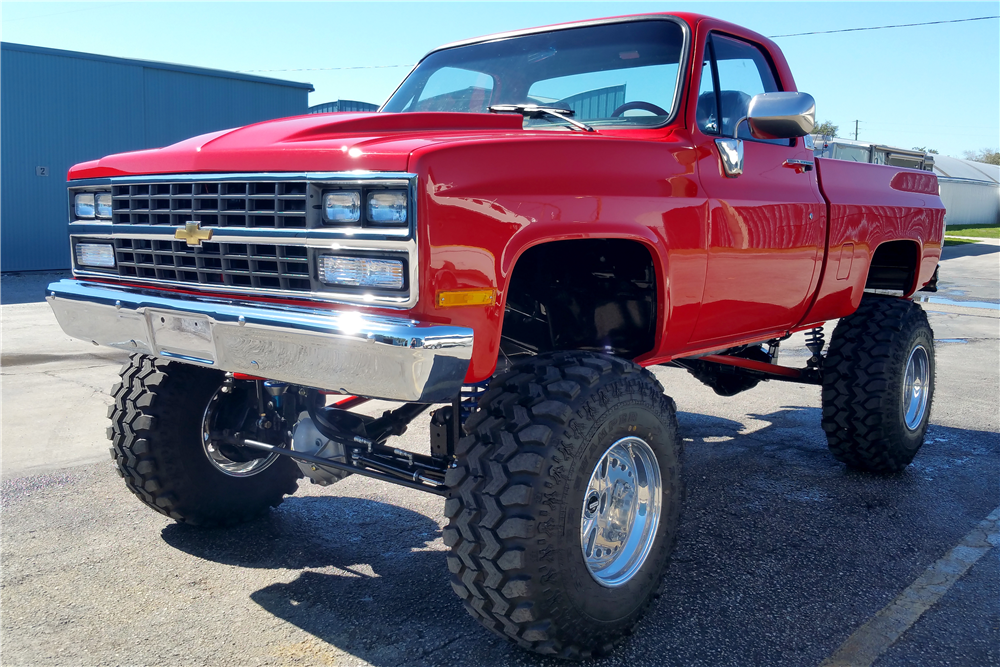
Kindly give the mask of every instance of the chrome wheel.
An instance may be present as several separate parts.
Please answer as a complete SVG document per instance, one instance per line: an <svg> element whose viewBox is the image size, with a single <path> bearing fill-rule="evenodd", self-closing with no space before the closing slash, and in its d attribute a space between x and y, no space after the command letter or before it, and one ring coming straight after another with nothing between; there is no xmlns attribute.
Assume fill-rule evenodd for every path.
<svg viewBox="0 0 1000 667"><path fill-rule="evenodd" d="M251 458L247 460L235 460L226 454L219 445L211 440L210 434L213 429L218 427L218 421L222 405L229 396L221 392L221 388L214 393L205 410L202 421L203 448L210 463L217 469L227 475L235 477L247 477L260 473L273 463L281 455L273 454L260 458Z"/></svg>
<svg viewBox="0 0 1000 667"><path fill-rule="evenodd" d="M659 467L653 451L645 441L637 437L627 437L617 441L607 449L594 469L584 496L581 518L581 545L586 566L592 577L600 584L607 587L617 587L625 584L640 570L652 547L660 517L662 498L662 485Z"/></svg>
<svg viewBox="0 0 1000 667"><path fill-rule="evenodd" d="M921 344L911 350L906 366L903 387L903 414L906 427L910 430L916 430L921 424L926 412L930 390L930 365L927 351Z"/></svg>

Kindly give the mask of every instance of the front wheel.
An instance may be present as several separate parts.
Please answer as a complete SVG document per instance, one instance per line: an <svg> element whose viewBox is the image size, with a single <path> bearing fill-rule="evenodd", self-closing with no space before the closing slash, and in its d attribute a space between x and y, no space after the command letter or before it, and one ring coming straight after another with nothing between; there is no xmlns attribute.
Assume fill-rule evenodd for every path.
<svg viewBox="0 0 1000 667"><path fill-rule="evenodd" d="M924 311L917 304L905 299L871 295L865 297L855 313L840 320L833 334L830 347L823 365L823 424L831 453L840 461L853 468L880 473L901 471L912 461L923 442L929 419L934 389L935 364L933 334Z"/></svg>
<svg viewBox="0 0 1000 667"><path fill-rule="evenodd" d="M299 472L294 462L286 457L222 445L208 437L212 430L228 428L237 429L254 415L249 410L248 386L237 386L228 391L221 391L225 374L219 371L176 362L164 362L148 356L133 355L121 370L121 382L113 388L114 405L109 407L111 455L129 490L149 507L180 522L200 526L229 525L255 518L296 491Z"/></svg>
<svg viewBox="0 0 1000 667"><path fill-rule="evenodd" d="M453 492L445 507L449 522L444 532L453 587L473 616L491 630L529 650L575 660L607 653L626 636L654 599L675 538L681 501L680 465L674 405L651 374L631 362L600 354L569 352L536 356L494 379L466 427L470 434L459 442L457 463L446 479Z"/></svg>

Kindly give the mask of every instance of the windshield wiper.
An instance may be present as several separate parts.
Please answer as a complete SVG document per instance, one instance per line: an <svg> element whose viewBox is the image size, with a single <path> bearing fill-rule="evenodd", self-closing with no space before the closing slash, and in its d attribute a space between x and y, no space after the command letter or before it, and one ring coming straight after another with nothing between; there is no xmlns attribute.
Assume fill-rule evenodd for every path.
<svg viewBox="0 0 1000 667"><path fill-rule="evenodd" d="M500 104L491 106L487 109L493 113L519 113L528 118L540 118L547 115L555 117L565 121L575 127L588 132L595 132L594 128L584 123L574 120L570 116L576 114L574 110L565 108L541 106L534 104Z"/></svg>

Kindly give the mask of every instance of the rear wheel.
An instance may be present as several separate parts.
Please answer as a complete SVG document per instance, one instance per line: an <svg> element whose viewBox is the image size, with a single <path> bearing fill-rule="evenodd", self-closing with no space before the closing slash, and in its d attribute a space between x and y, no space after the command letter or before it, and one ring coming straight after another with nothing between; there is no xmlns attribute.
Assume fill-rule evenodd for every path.
<svg viewBox="0 0 1000 667"><path fill-rule="evenodd" d="M631 362L600 354L576 352L539 355L495 378L465 428L471 433L459 442L457 463L446 479L453 492L445 507L449 522L444 532L453 587L470 613L489 629L529 650L574 659L607 653L628 634L654 598L674 541L681 501L680 465L674 405L651 374Z"/></svg>
<svg viewBox="0 0 1000 667"><path fill-rule="evenodd" d="M840 320L833 334L823 368L823 427L827 434L829 448L837 459L851 467L874 472L896 472L905 468L912 460L923 443L933 399L935 373L933 335L926 315L919 305L904 299L871 295L865 297L856 313Z"/></svg>
<svg viewBox="0 0 1000 667"><path fill-rule="evenodd" d="M229 392L220 391L225 377L220 371L174 362L165 362L146 356L134 355L121 371L121 382L113 388L114 405L109 407L111 455L129 490L149 507L180 522L206 526L237 523L254 518L296 491L299 472L293 460L274 454L262 454L212 441L209 432L227 428L238 430L247 420L248 383L242 383Z"/></svg>

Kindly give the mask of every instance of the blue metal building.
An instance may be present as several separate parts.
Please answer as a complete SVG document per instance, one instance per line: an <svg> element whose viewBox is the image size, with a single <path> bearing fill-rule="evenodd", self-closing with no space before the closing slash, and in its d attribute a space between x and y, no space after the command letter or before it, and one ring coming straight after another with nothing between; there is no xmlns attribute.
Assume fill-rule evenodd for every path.
<svg viewBox="0 0 1000 667"><path fill-rule="evenodd" d="M308 113L313 114L320 113L343 112L373 112L378 110L379 105L355 100L344 100L342 99L309 107Z"/></svg>
<svg viewBox="0 0 1000 667"><path fill-rule="evenodd" d="M0 271L58 270L70 267L67 221L66 174L72 165L114 153L165 146L191 136L275 118L306 114L312 85L217 70L119 58L8 43L0 44L0 193Z"/></svg>

